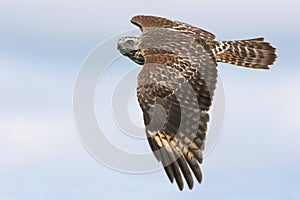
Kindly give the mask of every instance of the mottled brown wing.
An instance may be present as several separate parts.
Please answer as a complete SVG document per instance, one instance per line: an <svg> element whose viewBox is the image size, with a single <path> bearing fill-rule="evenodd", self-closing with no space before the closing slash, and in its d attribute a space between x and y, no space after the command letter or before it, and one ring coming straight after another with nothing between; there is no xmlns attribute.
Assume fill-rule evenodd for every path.
<svg viewBox="0 0 300 200"><path fill-rule="evenodd" d="M176 21L172 21L172 20L160 17L153 16L149 16L137 15L139 16L134 16L131 20L131 22L139 27L143 32L146 32L150 29L157 28L163 28L172 29L188 35L192 35L196 38L203 39L208 39L212 40L215 39L215 35L209 32L204 30L185 23Z"/></svg>
<svg viewBox="0 0 300 200"><path fill-rule="evenodd" d="M183 175L190 189L193 187L193 179L190 170L191 169L199 183L203 180L199 164L202 163L202 154L209 116L207 112L211 104L213 92L215 88L217 76L217 66L215 60L211 57L211 52L206 50L201 44L194 41L192 37L178 35L174 32L166 34L165 30L154 30L143 34L141 47L145 62L144 66L138 77L138 85L137 92L138 100L143 112L144 120L149 144L157 159L161 161L168 176L172 183L175 179L180 190L183 189Z"/></svg>

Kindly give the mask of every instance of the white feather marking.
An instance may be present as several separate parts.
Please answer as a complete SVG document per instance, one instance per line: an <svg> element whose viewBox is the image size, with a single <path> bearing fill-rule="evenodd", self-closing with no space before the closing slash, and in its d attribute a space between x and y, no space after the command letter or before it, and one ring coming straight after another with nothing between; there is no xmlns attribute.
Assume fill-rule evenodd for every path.
<svg viewBox="0 0 300 200"><path fill-rule="evenodd" d="M228 43L224 42L219 42L219 45L215 48L217 49L213 49L213 52L216 53L217 51L217 54L221 54L228 50L230 47L230 45ZM217 50L220 48L222 50Z"/></svg>

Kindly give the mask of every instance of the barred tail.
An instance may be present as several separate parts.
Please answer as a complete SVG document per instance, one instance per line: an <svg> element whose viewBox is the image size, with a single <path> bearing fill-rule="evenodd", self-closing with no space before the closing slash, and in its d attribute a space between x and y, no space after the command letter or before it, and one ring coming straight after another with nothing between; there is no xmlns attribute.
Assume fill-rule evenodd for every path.
<svg viewBox="0 0 300 200"><path fill-rule="evenodd" d="M216 56L217 62L223 62L246 67L264 69L269 69L269 65L272 65L275 61L277 57L276 53L276 49L268 42L264 42L264 38L256 38L254 39L234 41L216 41L213 50Z"/></svg>

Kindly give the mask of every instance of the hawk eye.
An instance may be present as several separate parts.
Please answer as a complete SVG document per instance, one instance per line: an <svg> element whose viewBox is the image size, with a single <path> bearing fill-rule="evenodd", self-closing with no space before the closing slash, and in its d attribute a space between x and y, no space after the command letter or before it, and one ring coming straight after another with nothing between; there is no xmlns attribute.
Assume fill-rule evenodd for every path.
<svg viewBox="0 0 300 200"><path fill-rule="evenodd" d="M126 42L128 46L133 46L134 45L134 41L132 40L127 40Z"/></svg>

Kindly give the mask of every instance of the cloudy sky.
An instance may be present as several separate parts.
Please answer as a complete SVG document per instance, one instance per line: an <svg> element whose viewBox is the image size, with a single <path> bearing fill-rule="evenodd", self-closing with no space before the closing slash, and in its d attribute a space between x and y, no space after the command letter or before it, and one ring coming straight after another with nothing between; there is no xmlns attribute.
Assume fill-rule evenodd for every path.
<svg viewBox="0 0 300 200"><path fill-rule="evenodd" d="M298 62L300 39L298 4L296 0L276 1L193 1L187 0L182 2L168 1L81 1L27 1L1 0L0 5L0 126L0 200L67 199L98 199L102 198L123 199L192 199L300 199L300 122L300 88L300 70ZM113 170L97 160L83 143L74 121L73 92L80 70L95 48L102 48L103 41L111 41L122 33L136 28L128 22L135 14L149 14L162 16L190 23L215 33L219 39L242 39L263 36L277 48L279 57L276 63L270 71L251 70L224 64L219 65L220 76L218 86L217 95L225 94L225 118L217 144L210 154L206 157L202 168L205 180L191 191L178 192L176 186L170 184L163 171L159 170L152 173L132 174ZM123 99L114 99L115 103L111 103L114 89L123 76L137 66L125 58L117 57L98 83L95 95L95 114L109 141L125 151L137 153L151 153L144 138L135 138L121 131L113 112L112 105L122 104ZM132 94L126 109L131 119L141 131L141 114L135 98ZM118 55L114 45L105 46L106 51ZM99 68L102 61L107 57L99 57ZM110 152L102 149L102 153L110 156Z"/></svg>

